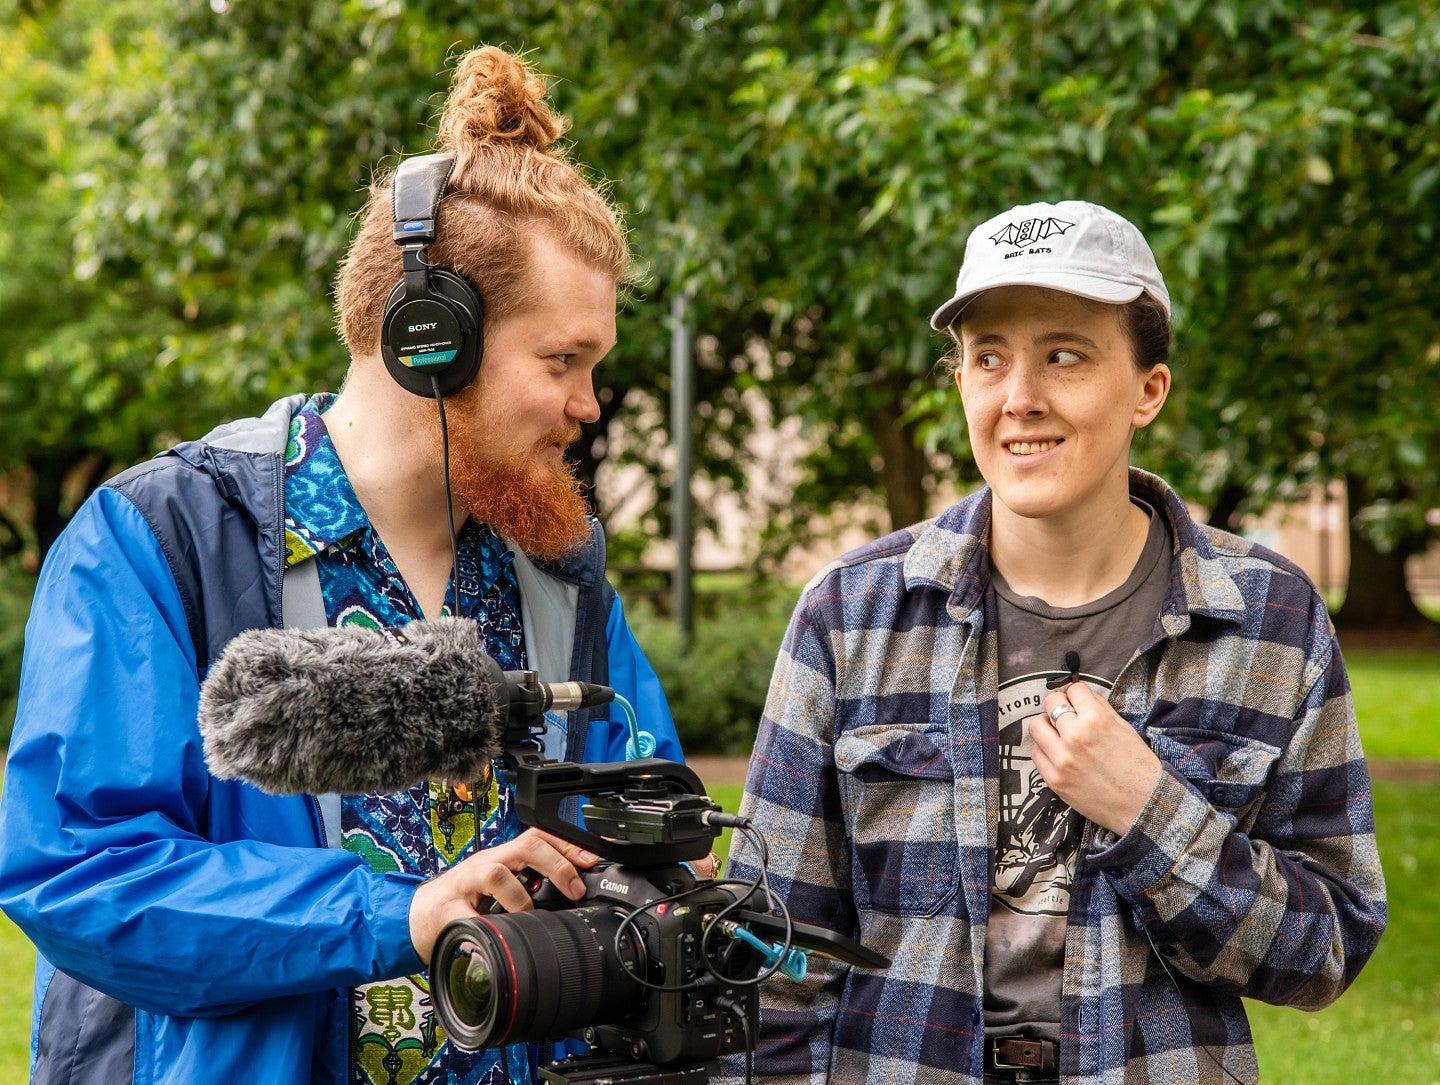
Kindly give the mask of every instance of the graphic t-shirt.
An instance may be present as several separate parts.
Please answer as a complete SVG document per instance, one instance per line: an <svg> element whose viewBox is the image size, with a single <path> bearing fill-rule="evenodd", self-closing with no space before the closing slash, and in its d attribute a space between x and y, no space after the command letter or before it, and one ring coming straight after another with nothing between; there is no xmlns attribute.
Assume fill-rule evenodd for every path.
<svg viewBox="0 0 1440 1085"><path fill-rule="evenodd" d="M1040 713L1050 683L1070 678L1067 654L1083 680L1103 698L1152 631L1168 588L1170 543L1163 517L1147 507L1151 526L1141 556L1124 584L1096 601L1074 608L1052 607L1039 598L1015 596L998 572L993 575L998 599L1000 808L995 876L984 963L986 1034L1026 1033L1059 1041L1061 980L1070 892L1084 819L1056 796L1033 765L1029 722Z"/></svg>

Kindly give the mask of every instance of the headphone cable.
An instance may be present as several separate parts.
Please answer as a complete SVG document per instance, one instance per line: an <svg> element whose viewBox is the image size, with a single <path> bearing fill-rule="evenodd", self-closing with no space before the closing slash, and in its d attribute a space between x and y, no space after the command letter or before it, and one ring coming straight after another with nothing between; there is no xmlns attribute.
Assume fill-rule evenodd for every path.
<svg viewBox="0 0 1440 1085"><path fill-rule="evenodd" d="M440 431L447 521L452 557L452 567L453 603L452 616L460 617L458 538L456 529L450 473L450 459L448 429L444 401L438 375L431 373L431 382L438 410Z"/></svg>

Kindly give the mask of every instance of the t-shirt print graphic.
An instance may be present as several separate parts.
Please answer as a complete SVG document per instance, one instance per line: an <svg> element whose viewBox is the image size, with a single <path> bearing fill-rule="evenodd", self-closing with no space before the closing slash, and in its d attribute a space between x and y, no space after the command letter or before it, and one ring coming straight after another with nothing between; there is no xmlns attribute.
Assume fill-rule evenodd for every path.
<svg viewBox="0 0 1440 1085"><path fill-rule="evenodd" d="M999 727L1000 799L994 896L997 902L1013 911L1029 915L1066 916L1084 819L1055 795L1033 763L1030 721L1041 714L1047 679L1059 676L1059 671L1021 676L1001 687L999 699ZM1087 676L1089 684L1104 698L1107 686Z"/></svg>

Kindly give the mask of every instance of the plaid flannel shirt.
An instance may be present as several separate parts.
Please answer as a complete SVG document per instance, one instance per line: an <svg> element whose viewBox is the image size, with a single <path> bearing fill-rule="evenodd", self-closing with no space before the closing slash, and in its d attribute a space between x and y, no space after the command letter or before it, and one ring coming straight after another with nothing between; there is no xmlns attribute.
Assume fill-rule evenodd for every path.
<svg viewBox="0 0 1440 1085"><path fill-rule="evenodd" d="M1118 677L1109 701L1147 740L1166 768L1133 828L1121 837L1087 823L1070 903L1061 1006L1060 1079L1070 1083L1215 1083L1257 1080L1258 1070L1241 996L1314 1010L1340 996L1374 950L1386 922L1383 881L1374 837L1371 792L1342 659L1324 604L1300 569L1256 544L1197 523L1161 479L1132 470L1132 490L1167 514L1174 542L1171 585L1152 635ZM772 979L763 988L756 1075L814 1082L948 1085L981 1082L984 1061L983 962L995 859L998 799L996 609L987 549L991 496L982 489L933 521L903 530L839 559L815 575L798 604L777 661L741 808L768 839L770 879L797 919L845 932L893 959L889 970L867 971L816 960L803 985ZM732 877L753 876L755 854L737 835ZM744 1068L731 1058L727 1077Z"/></svg>

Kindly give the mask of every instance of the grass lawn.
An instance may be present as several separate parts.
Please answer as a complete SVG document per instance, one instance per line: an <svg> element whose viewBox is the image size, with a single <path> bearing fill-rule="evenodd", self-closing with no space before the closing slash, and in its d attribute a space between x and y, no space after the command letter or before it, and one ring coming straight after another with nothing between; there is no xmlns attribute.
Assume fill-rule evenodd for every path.
<svg viewBox="0 0 1440 1085"><path fill-rule="evenodd" d="M1248 1002L1264 1081L1286 1085L1352 1085L1359 1082L1440 1085L1440 905L1440 783L1378 782L1375 789L1377 825L1390 909L1389 926L1374 957L1349 991L1333 1006L1314 1014Z"/></svg>
<svg viewBox="0 0 1440 1085"><path fill-rule="evenodd" d="M28 1078L32 986L35 955L34 946L0 913L0 1082L25 1082Z"/></svg>
<svg viewBox="0 0 1440 1085"><path fill-rule="evenodd" d="M1433 653L1362 651L1344 652L1352 683L1352 693L1366 757L1381 758L1419 759L1440 762L1440 675L1440 657Z"/></svg>
<svg viewBox="0 0 1440 1085"><path fill-rule="evenodd" d="M1440 848L1440 782L1380 781L1376 784L1376 812L1390 901L1390 925L1378 952L1354 986L1337 1004L1316 1014L1250 1003L1264 1081L1281 1085L1352 1085L1353 1081L1440 1085ZM1440 657L1417 653L1347 652L1365 749L1371 757L1440 760ZM0 1082L24 1082L28 1068L30 996L34 951L26 939L0 915ZM740 786L716 784L710 786L711 795L729 812L738 809ZM719 850L728 849L728 830Z"/></svg>

